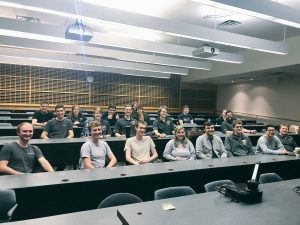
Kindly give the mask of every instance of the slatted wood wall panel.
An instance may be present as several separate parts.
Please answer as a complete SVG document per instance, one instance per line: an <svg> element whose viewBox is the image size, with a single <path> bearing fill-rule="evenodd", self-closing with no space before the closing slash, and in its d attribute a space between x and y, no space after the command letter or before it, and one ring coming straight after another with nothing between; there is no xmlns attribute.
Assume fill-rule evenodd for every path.
<svg viewBox="0 0 300 225"><path fill-rule="evenodd" d="M152 107L156 108L162 105L166 105L170 108L179 109L185 104L189 104L191 108L208 111L214 111L216 103L216 88L201 86L201 89L196 87L190 88L185 87L181 88L180 80L180 76L172 75L171 79L164 79L141 77L107 73L78 71L74 70L50 68L28 66L16 65L0 64L0 103L7 103L38 104L41 100L45 99L51 104L62 103L68 105L76 104L83 105L96 105L105 106L110 103L114 103L119 106L137 101L142 103L146 107ZM88 75L94 76L94 81L91 85L85 80Z"/></svg>

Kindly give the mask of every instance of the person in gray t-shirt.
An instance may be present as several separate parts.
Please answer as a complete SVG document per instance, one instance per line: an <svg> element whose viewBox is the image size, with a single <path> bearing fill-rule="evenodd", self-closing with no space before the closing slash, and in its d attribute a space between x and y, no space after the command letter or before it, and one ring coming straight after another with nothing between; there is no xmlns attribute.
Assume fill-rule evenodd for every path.
<svg viewBox="0 0 300 225"><path fill-rule="evenodd" d="M71 121L65 118L64 119L65 110L63 105L58 104L55 108L56 114L56 118L54 118L47 123L45 128L41 135L42 140L43 139L56 138L73 138L74 136L73 129L73 125Z"/></svg>
<svg viewBox="0 0 300 225"><path fill-rule="evenodd" d="M117 164L117 160L107 143L101 140L100 139L102 135L102 128L100 123L96 121L92 121L89 125L90 135L91 133L90 139L82 145L80 155L80 159L79 161L81 170L82 169L86 169L101 168L105 166L105 162L107 158L109 161L107 167L112 167Z"/></svg>

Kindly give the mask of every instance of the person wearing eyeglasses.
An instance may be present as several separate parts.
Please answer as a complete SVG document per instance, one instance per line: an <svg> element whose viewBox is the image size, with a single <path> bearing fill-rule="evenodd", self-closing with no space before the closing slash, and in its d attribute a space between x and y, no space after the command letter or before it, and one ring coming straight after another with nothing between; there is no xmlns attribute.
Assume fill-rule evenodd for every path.
<svg viewBox="0 0 300 225"><path fill-rule="evenodd" d="M275 137L275 127L276 126L268 124L270 125L266 125L266 133L258 139L257 146L257 153L272 154L287 154L288 152L284 147L280 140L276 135Z"/></svg>
<svg viewBox="0 0 300 225"><path fill-rule="evenodd" d="M248 136L244 134L243 129L243 125L242 121L238 120L234 120L236 121L233 121L233 133L226 137L225 142L225 148L227 151L229 157L232 156L242 156L253 155L255 152L252 145L251 141Z"/></svg>
<svg viewBox="0 0 300 225"><path fill-rule="evenodd" d="M90 139L82 145L80 154L80 158L79 162L81 170L82 169L89 169L100 168L105 167L106 159L110 160L107 166L108 167L112 167L116 165L117 161L117 160L110 148L106 142L101 140L102 132L102 125L97 121L92 121L89 125Z"/></svg>
<svg viewBox="0 0 300 225"><path fill-rule="evenodd" d="M119 115L118 114L117 112L116 114L116 106L113 104L109 104L108 108L108 112L104 112L102 116L103 121L104 120L107 120L108 121L110 126L115 126L116 121L120 119Z"/></svg>

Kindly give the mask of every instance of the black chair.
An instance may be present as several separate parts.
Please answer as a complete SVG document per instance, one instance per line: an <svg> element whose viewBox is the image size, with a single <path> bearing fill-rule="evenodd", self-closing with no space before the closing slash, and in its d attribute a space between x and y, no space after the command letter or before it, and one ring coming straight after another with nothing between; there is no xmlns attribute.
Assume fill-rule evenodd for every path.
<svg viewBox="0 0 300 225"><path fill-rule="evenodd" d="M229 180L218 180L216 181L210 182L204 185L204 187L207 193L208 192L212 192L217 190L215 189L219 186L226 184L234 185L235 183L233 181Z"/></svg>
<svg viewBox="0 0 300 225"><path fill-rule="evenodd" d="M170 187L156 190L154 193L154 199L156 200L170 198L182 196L191 195L196 194L196 193L191 187L187 186L178 186L176 187Z"/></svg>
<svg viewBox="0 0 300 225"><path fill-rule="evenodd" d="M16 196L14 191L12 190L0 190L0 223L7 222L11 221L12 216L17 206L16 200Z"/></svg>
<svg viewBox="0 0 300 225"><path fill-rule="evenodd" d="M283 180L280 176L275 173L263 173L265 174L261 174L259 179L259 183L263 184L266 183L270 183L274 182L283 181Z"/></svg>
<svg viewBox="0 0 300 225"><path fill-rule="evenodd" d="M111 207L115 206L124 205L130 204L144 202L140 198L132 194L128 193L118 193L111 195L106 198L99 204L98 208L104 208Z"/></svg>

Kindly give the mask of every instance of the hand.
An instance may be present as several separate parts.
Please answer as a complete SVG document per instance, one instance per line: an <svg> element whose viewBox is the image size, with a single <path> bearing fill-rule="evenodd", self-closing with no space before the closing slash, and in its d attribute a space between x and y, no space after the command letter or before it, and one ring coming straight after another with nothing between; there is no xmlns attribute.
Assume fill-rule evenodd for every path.
<svg viewBox="0 0 300 225"><path fill-rule="evenodd" d="M143 160L141 160L140 159L139 164L145 164L149 162L149 160L147 159Z"/></svg>
<svg viewBox="0 0 300 225"><path fill-rule="evenodd" d="M163 133L158 136L161 137L161 138L166 136L167 135Z"/></svg>
<svg viewBox="0 0 300 225"><path fill-rule="evenodd" d="M255 130L250 130L250 134L256 134L258 132Z"/></svg>
<svg viewBox="0 0 300 225"><path fill-rule="evenodd" d="M177 156L178 157L173 158L177 161L184 160L183 158Z"/></svg>
<svg viewBox="0 0 300 225"><path fill-rule="evenodd" d="M281 154L288 154L288 152L285 148L284 150L282 150L278 153Z"/></svg>
<svg viewBox="0 0 300 225"><path fill-rule="evenodd" d="M118 120L120 118L117 112L116 114L116 119Z"/></svg>
<svg viewBox="0 0 300 225"><path fill-rule="evenodd" d="M114 113L110 112L108 114L108 119L112 119L113 118L113 114Z"/></svg>

